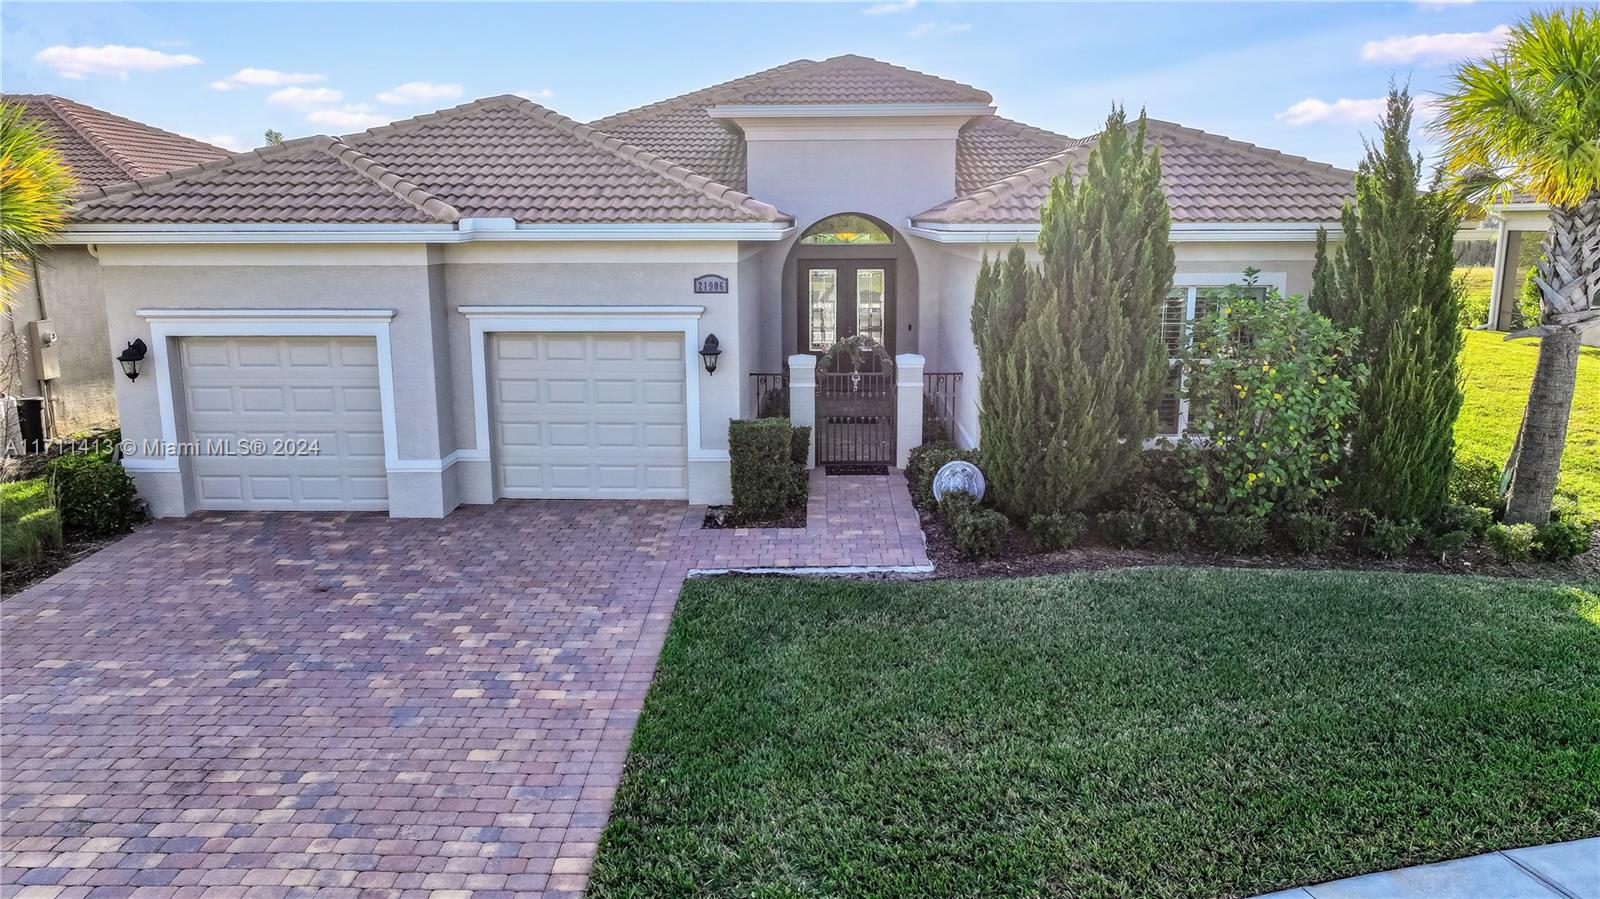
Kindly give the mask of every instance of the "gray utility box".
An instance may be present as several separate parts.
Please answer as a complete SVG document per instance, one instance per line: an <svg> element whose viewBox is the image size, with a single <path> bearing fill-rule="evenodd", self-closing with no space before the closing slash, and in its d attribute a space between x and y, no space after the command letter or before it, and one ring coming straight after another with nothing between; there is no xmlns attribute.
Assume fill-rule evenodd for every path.
<svg viewBox="0 0 1600 899"><path fill-rule="evenodd" d="M52 321L47 319L41 319L28 323L29 348L33 356L36 378L42 381L60 378L59 338Z"/></svg>

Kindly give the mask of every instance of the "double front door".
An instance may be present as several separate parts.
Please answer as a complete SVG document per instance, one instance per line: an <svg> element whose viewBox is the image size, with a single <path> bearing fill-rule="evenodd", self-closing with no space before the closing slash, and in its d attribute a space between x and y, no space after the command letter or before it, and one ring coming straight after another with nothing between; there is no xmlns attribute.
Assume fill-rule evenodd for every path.
<svg viewBox="0 0 1600 899"><path fill-rule="evenodd" d="M799 320L797 324L798 353L825 353L839 341L861 334L884 346L892 354L894 350L894 269L892 260L826 260L822 261L801 261L798 266Z"/></svg>

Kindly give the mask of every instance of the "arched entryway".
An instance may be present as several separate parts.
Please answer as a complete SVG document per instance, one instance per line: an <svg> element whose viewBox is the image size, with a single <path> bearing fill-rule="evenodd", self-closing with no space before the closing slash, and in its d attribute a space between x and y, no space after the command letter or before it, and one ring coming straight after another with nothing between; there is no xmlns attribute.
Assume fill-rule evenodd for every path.
<svg viewBox="0 0 1600 899"><path fill-rule="evenodd" d="M843 212L824 217L805 229L791 248L784 275L789 288L784 291L790 324L785 327L785 353L821 354L840 341L860 335L883 345L890 354L915 350L916 305L916 273L914 259L902 236L881 219L861 213Z"/></svg>

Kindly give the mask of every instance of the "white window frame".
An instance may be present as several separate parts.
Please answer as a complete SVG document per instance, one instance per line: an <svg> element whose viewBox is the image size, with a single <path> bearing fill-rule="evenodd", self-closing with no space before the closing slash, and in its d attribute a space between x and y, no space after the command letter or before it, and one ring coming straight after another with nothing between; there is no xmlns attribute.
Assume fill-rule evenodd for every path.
<svg viewBox="0 0 1600 899"><path fill-rule="evenodd" d="M1235 273L1180 273L1174 276L1173 290L1184 290L1186 295L1180 340L1186 341L1190 338L1195 318L1198 290L1203 289L1222 289L1246 286L1247 275L1243 271ZM1178 402L1177 428L1175 432L1158 434L1157 439L1181 439L1187 434L1189 418L1189 403L1185 396L1183 378L1181 373L1176 387ZM1267 288L1277 291L1279 295L1287 295L1287 272L1256 272L1254 286ZM1177 364L1177 357L1168 357L1168 369Z"/></svg>

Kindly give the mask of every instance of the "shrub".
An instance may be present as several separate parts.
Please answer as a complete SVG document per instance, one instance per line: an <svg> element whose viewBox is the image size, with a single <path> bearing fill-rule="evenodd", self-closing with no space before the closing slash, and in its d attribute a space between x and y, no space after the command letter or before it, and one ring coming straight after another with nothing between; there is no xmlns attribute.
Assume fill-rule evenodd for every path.
<svg viewBox="0 0 1600 899"><path fill-rule="evenodd" d="M812 429L808 426L792 426L790 437L790 457L792 482L793 486L790 499L791 508L806 504L809 492L809 472L807 464L811 449L810 444Z"/></svg>
<svg viewBox="0 0 1600 899"><path fill-rule="evenodd" d="M1306 309L1297 298L1286 298L1246 286L1227 290L1195 323L1193 340L1183 352L1181 364L1190 405L1190 435L1199 439L1178 449L1186 457L1187 501L1205 514L1262 518L1278 507L1310 508L1337 483L1329 474L1337 465L1343 446L1342 421L1355 410L1355 388L1365 369L1352 359L1355 334Z"/></svg>
<svg viewBox="0 0 1600 899"><path fill-rule="evenodd" d="M1537 530L1532 524L1524 523L1514 525L1496 524L1489 527L1484 535L1489 548L1505 563L1527 562L1532 558L1537 537Z"/></svg>
<svg viewBox="0 0 1600 899"><path fill-rule="evenodd" d="M934 478L942 467L952 461L965 461L978 464L978 452L962 450L951 447L947 449L934 450L923 455L918 469L917 494L924 504L933 504L935 501L932 490Z"/></svg>
<svg viewBox="0 0 1600 899"><path fill-rule="evenodd" d="M1158 548L1171 551L1185 549L1192 541L1197 529L1195 518L1192 514L1173 505L1169 506L1149 509L1144 514L1143 525L1146 538L1150 543Z"/></svg>
<svg viewBox="0 0 1600 899"><path fill-rule="evenodd" d="M1465 530L1453 530L1432 534L1426 538L1425 544L1430 555L1437 557L1441 560L1460 553L1472 539L1472 534Z"/></svg>
<svg viewBox="0 0 1600 899"><path fill-rule="evenodd" d="M764 522L779 518L795 501L797 491L803 491L795 472L805 466L795 464L796 429L785 419L766 418L754 420L734 420L729 423L729 447L734 519L742 523Z"/></svg>
<svg viewBox="0 0 1600 899"><path fill-rule="evenodd" d="M956 519L980 508L980 500L970 493L962 492L952 492L947 494L938 505L939 512L947 522L953 525Z"/></svg>
<svg viewBox="0 0 1600 899"><path fill-rule="evenodd" d="M948 441L927 441L909 451L907 464L905 473L913 484L919 483L927 464L927 460L930 455L955 452L959 449L952 443Z"/></svg>
<svg viewBox="0 0 1600 899"><path fill-rule="evenodd" d="M1009 525L1007 518L998 511L974 505L960 512L951 523L954 532L956 545L963 555L970 559L982 559L991 558L998 554L1003 545Z"/></svg>
<svg viewBox="0 0 1600 899"><path fill-rule="evenodd" d="M1499 464L1481 457L1458 457L1454 463L1449 480L1448 498L1450 502L1464 505L1484 507L1494 510L1504 509L1504 499L1500 489L1502 468Z"/></svg>
<svg viewBox="0 0 1600 899"><path fill-rule="evenodd" d="M1379 517L1372 517L1369 523L1363 544L1369 551L1382 558L1389 559L1401 556L1418 539L1422 530L1420 524L1413 520L1395 520Z"/></svg>
<svg viewBox="0 0 1600 899"><path fill-rule="evenodd" d="M1038 546L1049 553L1067 549L1076 544L1086 529L1087 523L1085 516L1080 513L1059 513L1054 513L1033 515L1028 522L1028 532Z"/></svg>
<svg viewBox="0 0 1600 899"><path fill-rule="evenodd" d="M1458 503L1449 503L1442 507L1432 523L1432 531L1436 534L1444 534L1456 531L1464 531L1474 538L1482 537L1484 533L1493 522L1493 513L1489 508Z"/></svg>
<svg viewBox="0 0 1600 899"><path fill-rule="evenodd" d="M30 564L38 561L46 549L60 546L62 542L62 529L59 511L52 506L48 483L43 479L29 480L0 484L0 563L7 565Z"/></svg>
<svg viewBox="0 0 1600 899"><path fill-rule="evenodd" d="M1310 512L1297 512L1284 516L1282 523L1284 532L1290 546L1301 554L1324 556L1332 552L1338 545L1340 534L1340 522L1336 517Z"/></svg>
<svg viewBox="0 0 1600 899"><path fill-rule="evenodd" d="M1207 520L1207 541L1219 551L1234 553L1249 553L1259 550L1266 542L1268 536L1265 517L1252 515L1216 515Z"/></svg>
<svg viewBox="0 0 1600 899"><path fill-rule="evenodd" d="M1160 340L1161 317L1175 269L1169 208L1161 186L1159 154L1146 142L1144 120L1131 127L1121 109L1113 110L1076 183L1070 173L1054 178L1042 210L1036 267L1017 244L1000 260L984 258L975 287L970 324L981 370L978 405L986 473L998 507L1022 520L1037 514L1080 511L1127 480L1136 466L1143 442L1157 431L1159 397L1168 380L1167 353Z"/></svg>
<svg viewBox="0 0 1600 899"><path fill-rule="evenodd" d="M1112 544L1121 548L1134 548L1143 543L1146 537L1144 518L1140 513L1126 510L1115 510L1100 514L1096 519L1097 528Z"/></svg>
<svg viewBox="0 0 1600 899"><path fill-rule="evenodd" d="M52 459L46 467L56 499L63 527L70 532L94 536L106 536L128 532L145 518L145 511L132 480L110 454L67 454Z"/></svg>
<svg viewBox="0 0 1600 899"><path fill-rule="evenodd" d="M1591 544L1591 522L1575 516L1553 520L1538 530L1533 547L1534 552L1539 558L1550 561L1564 561L1587 552Z"/></svg>

